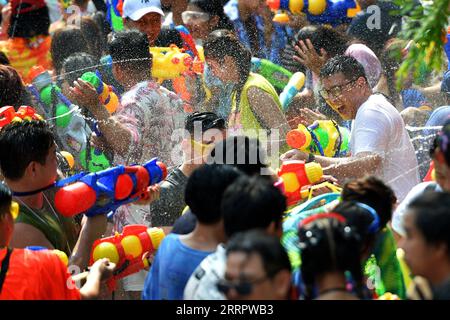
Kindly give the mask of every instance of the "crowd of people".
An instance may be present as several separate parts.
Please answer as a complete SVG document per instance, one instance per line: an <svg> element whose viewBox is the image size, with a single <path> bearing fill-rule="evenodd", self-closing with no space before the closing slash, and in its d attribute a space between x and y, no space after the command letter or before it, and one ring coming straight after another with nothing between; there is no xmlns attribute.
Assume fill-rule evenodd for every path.
<svg viewBox="0 0 450 320"><path fill-rule="evenodd" d="M396 14L397 5L388 0L339 0L327 10L338 10L339 5L359 11L354 15L341 17L324 11L316 17L273 9L267 0L9 0L1 3L0 48L0 299L243 300L401 300L450 299L450 28L442 57L445 72L426 66L419 76L413 70L399 86L397 73L414 42L402 34L407 17ZM286 106L284 97L296 73L302 72L305 80ZM294 130L301 132L308 147L293 148L286 137ZM149 229L134 240L124 238L136 224ZM373 5L379 9L379 28L371 27ZM139 167L147 169L150 182L143 184ZM126 193L118 186L129 184L139 191ZM280 168L291 165L297 168L283 176ZM333 143L346 152L327 153ZM152 236L157 227L164 235L158 241ZM337 137L320 126L329 122ZM349 130L348 141L344 141L343 130ZM116 249L106 248L104 237ZM316 22L328 14L327 23ZM99 257L100 248L109 254ZM156 156L159 166L151 167ZM288 197L296 192L295 203Z"/></svg>

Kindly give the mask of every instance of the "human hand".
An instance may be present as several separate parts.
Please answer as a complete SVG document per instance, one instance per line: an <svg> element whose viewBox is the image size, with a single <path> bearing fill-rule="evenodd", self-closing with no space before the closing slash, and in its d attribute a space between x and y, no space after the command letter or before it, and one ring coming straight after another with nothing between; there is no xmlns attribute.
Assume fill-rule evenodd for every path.
<svg viewBox="0 0 450 320"><path fill-rule="evenodd" d="M306 44L302 40L294 47L298 55L299 56L293 56L294 60L302 64L313 72L317 75L319 74L321 69L325 64L327 60L327 53L322 47L320 50L320 54L317 53L310 40L311 39L307 39Z"/></svg>
<svg viewBox="0 0 450 320"><path fill-rule="evenodd" d="M113 263L107 258L103 258L98 260L91 266L89 276L97 277L101 280L99 281L104 281L108 279L112 276L113 276L113 272L116 266L117 265Z"/></svg>
<svg viewBox="0 0 450 320"><path fill-rule="evenodd" d="M299 150L295 149L294 149L287 151L287 152L280 156L280 160L284 162L284 161L297 160L301 160L306 161L308 157L308 154Z"/></svg>
<svg viewBox="0 0 450 320"><path fill-rule="evenodd" d="M298 125L299 123L305 125L303 126L308 126L318 120L326 120L326 116L319 112L314 111L308 108L303 108L298 110L298 114L294 119L292 122L294 122Z"/></svg>
<svg viewBox="0 0 450 320"><path fill-rule="evenodd" d="M89 83L81 79L77 79L79 80L74 81L73 85L70 89L70 94L69 98L81 106L86 107L89 111L95 115L98 110L100 109L100 105L98 95L96 89Z"/></svg>
<svg viewBox="0 0 450 320"><path fill-rule="evenodd" d="M155 252L151 253L150 252L146 252L142 257L143 260L147 260L148 264L148 265L144 267L144 270L149 271L155 257Z"/></svg>
<svg viewBox="0 0 450 320"><path fill-rule="evenodd" d="M156 184L158 185L150 186L147 188L147 192L143 193L138 201L135 202L135 204L140 205L147 205L159 199L160 198L160 194L161 188L160 190L160 185Z"/></svg>

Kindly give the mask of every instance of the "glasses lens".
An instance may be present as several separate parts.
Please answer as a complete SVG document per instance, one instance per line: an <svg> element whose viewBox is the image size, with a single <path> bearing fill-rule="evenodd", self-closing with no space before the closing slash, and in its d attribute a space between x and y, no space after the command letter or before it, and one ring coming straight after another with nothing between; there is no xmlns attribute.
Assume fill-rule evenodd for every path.
<svg viewBox="0 0 450 320"><path fill-rule="evenodd" d="M252 284L247 282L242 282L235 286L236 292L240 295L244 296L245 295L249 295L252 291Z"/></svg>
<svg viewBox="0 0 450 320"><path fill-rule="evenodd" d="M218 291L226 295L228 292L230 288L229 284L228 284L223 281L219 281L216 285Z"/></svg>
<svg viewBox="0 0 450 320"><path fill-rule="evenodd" d="M184 11L182 14L182 19L185 24L186 24L192 20L194 21L205 22L209 21L209 15L208 13L193 11Z"/></svg>

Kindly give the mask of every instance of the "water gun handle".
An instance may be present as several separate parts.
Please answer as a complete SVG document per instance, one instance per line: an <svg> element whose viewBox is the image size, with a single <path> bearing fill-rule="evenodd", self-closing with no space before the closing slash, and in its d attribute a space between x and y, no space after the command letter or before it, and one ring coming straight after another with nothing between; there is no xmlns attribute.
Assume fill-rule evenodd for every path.
<svg viewBox="0 0 450 320"><path fill-rule="evenodd" d="M288 84L280 95L280 100L283 110L286 112L289 105L292 102L294 98L300 91L303 87L305 82L305 75L301 72L296 72L290 79Z"/></svg>

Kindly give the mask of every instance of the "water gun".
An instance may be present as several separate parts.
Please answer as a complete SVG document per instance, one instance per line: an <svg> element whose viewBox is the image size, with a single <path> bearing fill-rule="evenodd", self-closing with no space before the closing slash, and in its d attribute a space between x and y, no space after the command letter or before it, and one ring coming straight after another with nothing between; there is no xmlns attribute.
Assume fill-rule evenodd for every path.
<svg viewBox="0 0 450 320"><path fill-rule="evenodd" d="M68 266L68 258L65 252L56 249L52 249L51 252L57 255L66 267ZM48 248L40 246L29 246L27 247L24 248L30 250L34 251L49 250Z"/></svg>
<svg viewBox="0 0 450 320"><path fill-rule="evenodd" d="M189 31L186 27L182 25L179 25L174 28L179 32L179 33L183 41L184 46L183 47L184 51L193 57L203 61L205 59L202 59L198 50L195 44L195 42L192 36Z"/></svg>
<svg viewBox="0 0 450 320"><path fill-rule="evenodd" d="M56 186L60 188L55 195L55 207L61 214L67 217L71 217L83 213L87 216L92 216L100 214L108 214L108 218L112 216L117 208L125 204L133 202L140 199L145 199L148 194L148 187L162 181L167 175L167 167L155 158L142 165L126 166L121 165L98 172L92 173L81 173L57 182Z"/></svg>
<svg viewBox="0 0 450 320"><path fill-rule="evenodd" d="M282 90L288 85L289 81L293 75L290 71L270 61L265 59L261 59L253 57L251 60L251 71L259 74L266 78L276 89Z"/></svg>
<svg viewBox="0 0 450 320"><path fill-rule="evenodd" d="M282 22L286 22L286 15L283 11L288 11L295 15L306 14L308 21L313 24L328 24L334 27L341 24L350 23L352 19L361 9L361 8L356 0L266 0L267 4L271 10L279 13L275 16L274 21Z"/></svg>
<svg viewBox="0 0 450 320"><path fill-rule="evenodd" d="M106 20L108 21L113 32L117 32L123 30L124 26L122 17L123 9L123 0L106 0L107 9L107 13Z"/></svg>
<svg viewBox="0 0 450 320"><path fill-rule="evenodd" d="M163 230L159 228L148 228L144 225L129 225L124 227L121 234L117 233L113 236L96 240L93 245L90 260L90 265L103 258L108 258L111 262L116 264L116 270L113 277L108 280L108 286L111 291L114 291L116 279L117 280L137 272L149 266L147 259L143 255L147 253L153 253L157 250L165 236Z"/></svg>
<svg viewBox="0 0 450 320"><path fill-rule="evenodd" d="M51 74L41 66L34 66L30 72L30 78L32 82L27 88L37 101L40 108L48 120L55 118L55 129L57 137L60 139L61 148L76 156L76 162L86 169L92 172L103 170L110 167L110 163L106 155L90 146L88 139L91 135L93 130L87 125L85 120L78 111L78 107L73 104L62 94L61 89L52 82Z"/></svg>
<svg viewBox="0 0 450 320"><path fill-rule="evenodd" d="M151 47L150 51L153 57L152 70L152 76L157 79L160 83L164 80L168 80L175 79L189 73L194 73L203 74L203 62L196 59L195 60L187 53L180 49L176 45L172 45L169 47Z"/></svg>
<svg viewBox="0 0 450 320"><path fill-rule="evenodd" d="M426 175L423 180L423 182L437 181L436 180L435 173L434 163L435 162L431 161L429 170L428 171Z"/></svg>
<svg viewBox="0 0 450 320"><path fill-rule="evenodd" d="M450 70L450 25L447 29L447 33L445 38L444 41L444 50L446 54L448 62L448 70Z"/></svg>
<svg viewBox="0 0 450 320"><path fill-rule="evenodd" d="M349 140L350 134L347 128L338 126L333 120L316 120L311 126L307 127L301 124L299 124L298 128L288 132L286 139L288 145L293 148L323 156L330 157L341 157L346 155L349 149Z"/></svg>
<svg viewBox="0 0 450 320"><path fill-rule="evenodd" d="M320 180L323 174L322 168L320 164L312 162L307 164L303 161L288 161L284 162L278 171L278 178L283 181L284 193L287 199L287 205L291 206L296 204L304 198L305 194L302 195L302 189L315 183Z"/></svg>
<svg viewBox="0 0 450 320"><path fill-rule="evenodd" d="M35 120L44 120L40 115L36 113L36 111L33 107L27 106L21 106L16 113L14 106L6 106L1 108L0 109L0 129L9 124L13 122L17 122Z"/></svg>
<svg viewBox="0 0 450 320"><path fill-rule="evenodd" d="M303 87L305 82L305 77L304 73L300 72L297 72L293 74L293 75L290 79L287 86L285 87L280 95L280 101L284 112L285 111L286 112L289 105L293 100L294 98L300 91Z"/></svg>
<svg viewBox="0 0 450 320"><path fill-rule="evenodd" d="M119 99L113 87L107 85L102 81L100 73L98 71L94 72L87 72L82 75L81 79L91 84L96 90L99 96L99 100L106 108L110 114L113 114L117 109L119 105Z"/></svg>

